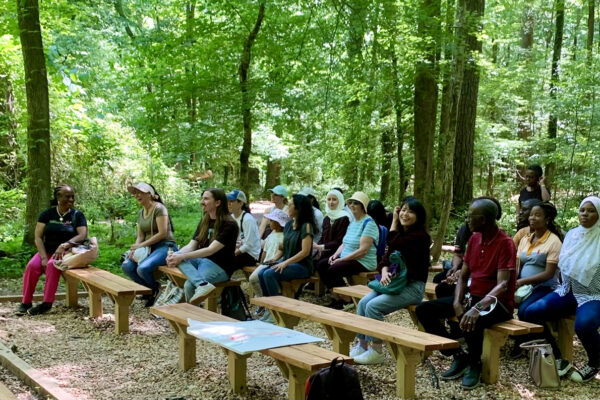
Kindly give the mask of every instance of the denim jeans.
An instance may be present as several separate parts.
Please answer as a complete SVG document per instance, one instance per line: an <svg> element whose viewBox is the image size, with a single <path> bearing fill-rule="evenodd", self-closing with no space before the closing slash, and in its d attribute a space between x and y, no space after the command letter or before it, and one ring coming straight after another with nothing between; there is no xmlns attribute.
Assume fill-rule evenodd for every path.
<svg viewBox="0 0 600 400"><path fill-rule="evenodd" d="M533 304L550 293L552 292L552 288L548 286L536 286L533 290L530 296L525 299L518 307L518 319L522 321L532 322L526 320L525 317L526 310Z"/></svg>
<svg viewBox="0 0 600 400"><path fill-rule="evenodd" d="M414 304L418 304L422 301L425 289L425 283L421 281L410 281L400 294L396 295L383 294L373 291L361 299L358 304L356 314L378 320L383 321L385 315ZM359 334L356 336L361 340L377 340L379 339Z"/></svg>
<svg viewBox="0 0 600 400"><path fill-rule="evenodd" d="M186 276L188 278L184 285L184 291L187 302L193 297L196 287L204 282L208 282L212 284L223 282L229 280L228 274L218 265L209 259L207 258L196 258L192 259L189 259L181 263L178 267Z"/></svg>
<svg viewBox="0 0 600 400"><path fill-rule="evenodd" d="M308 278L310 274L307 268L300 264L297 263L288 265L281 273L271 268L265 268L259 272L259 281L263 296L276 296L280 294L280 289L279 282L284 281L288 281L298 279Z"/></svg>
<svg viewBox="0 0 600 400"><path fill-rule="evenodd" d="M131 279L137 283L150 288L154 288L156 284L153 273L156 271L159 266L166 265L166 258L169 247L169 245L173 245L176 252L177 246L172 242L166 241L162 241L150 247L152 248L149 256L139 264L132 260L128 256L122 265L122 269Z"/></svg>
<svg viewBox="0 0 600 400"><path fill-rule="evenodd" d="M533 323L544 325L544 334L545 338L552 346L556 358L562 358L560 351L554 338L545 325L547 321L557 320L575 314L575 331L588 355L589 365L596 368L600 367L600 335L597 330L600 326L600 300L589 301L579 306L575 298L571 292L562 297L555 292L552 292L529 307L525 315L526 320Z"/></svg>

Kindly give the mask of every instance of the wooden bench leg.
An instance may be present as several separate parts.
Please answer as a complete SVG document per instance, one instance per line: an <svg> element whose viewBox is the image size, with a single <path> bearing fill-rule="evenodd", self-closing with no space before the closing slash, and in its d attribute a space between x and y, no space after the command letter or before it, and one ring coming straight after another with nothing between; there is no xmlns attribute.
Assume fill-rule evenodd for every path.
<svg viewBox="0 0 600 400"><path fill-rule="evenodd" d="M228 360L228 375L231 387L234 393L245 393L247 389L246 379L247 365L246 359L251 356L251 353L246 355L241 355L234 352L230 350L223 348L223 349L227 356Z"/></svg>
<svg viewBox="0 0 600 400"><path fill-rule="evenodd" d="M217 312L217 306L218 300L220 297L222 293L223 289L222 287L217 287L216 289L211 292L205 300L205 306L204 308L208 310L213 312Z"/></svg>
<svg viewBox="0 0 600 400"><path fill-rule="evenodd" d="M63 274L63 278L65 279L66 287L66 304L68 307L75 308L78 306L78 296L77 291L79 282L80 281L72 277L67 276Z"/></svg>
<svg viewBox="0 0 600 400"><path fill-rule="evenodd" d="M557 344L561 352L562 358L569 360L571 363L573 360L573 338L575 334L574 325L575 321L574 318L566 318L560 319L557 323L558 339Z"/></svg>
<svg viewBox="0 0 600 400"><path fill-rule="evenodd" d="M498 332L491 329L485 329L484 333L482 357L482 378L483 382L490 384L496 383L498 379L499 369L500 350L507 340L508 334Z"/></svg>
<svg viewBox="0 0 600 400"><path fill-rule="evenodd" d="M135 295L131 294L132 295L120 295L113 299L115 302L115 333L119 334L129 332L129 308L132 303L134 299Z"/></svg>
<svg viewBox="0 0 600 400"><path fill-rule="evenodd" d="M356 337L356 333L351 331L346 330L337 328L324 324L322 325L326 332L328 336L328 338L332 340L333 347L333 351L345 355L349 355L350 344L353 342Z"/></svg>
<svg viewBox="0 0 600 400"><path fill-rule="evenodd" d="M285 327L289 329L293 329L299 323L300 319L299 317L289 315L275 311L271 310L271 312L274 317L276 321L277 325Z"/></svg>
<svg viewBox="0 0 600 400"><path fill-rule="evenodd" d="M315 290L315 294L318 296L322 296L325 294L326 288L322 281L320 279L314 284Z"/></svg>
<svg viewBox="0 0 600 400"><path fill-rule="evenodd" d="M178 352L179 354L178 363L179 370L186 371L196 366L196 337L187 334L187 326L183 326L171 321L169 321L171 325L177 334L178 340Z"/></svg>
<svg viewBox="0 0 600 400"><path fill-rule="evenodd" d="M281 361L277 360L277 363L284 376L288 379L288 398L291 400L305 400L305 385L307 380L311 373L310 371L304 370L295 366L287 364Z"/></svg>
<svg viewBox="0 0 600 400"><path fill-rule="evenodd" d="M281 294L286 297L291 298L293 299L295 294L294 285L293 285L288 281L282 281L281 284Z"/></svg>
<svg viewBox="0 0 600 400"><path fill-rule="evenodd" d="M89 302L89 311L90 317L95 318L101 317L103 315L102 298L103 291L88 284L84 282L81 283L88 292Z"/></svg>
<svg viewBox="0 0 600 400"><path fill-rule="evenodd" d="M416 365L420 362L423 356L422 352L409 348L400 346L394 343L388 343L388 347L392 355L396 362L396 395L401 398L415 398Z"/></svg>

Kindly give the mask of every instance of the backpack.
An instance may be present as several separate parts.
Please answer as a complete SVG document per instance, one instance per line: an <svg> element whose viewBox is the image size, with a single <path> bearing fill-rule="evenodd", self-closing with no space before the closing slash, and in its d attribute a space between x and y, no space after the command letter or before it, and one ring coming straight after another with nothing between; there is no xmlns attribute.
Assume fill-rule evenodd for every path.
<svg viewBox="0 0 600 400"><path fill-rule="evenodd" d="M242 290L239 286L228 286L223 289L220 299L221 303L221 314L241 321L252 320L245 296Z"/></svg>
<svg viewBox="0 0 600 400"><path fill-rule="evenodd" d="M379 232L379 241L375 245L377 253L378 259L384 256L387 245L387 239L388 231L387 227L381 225L377 225ZM363 223L361 233L362 235L362 231L365 228L367 223L373 219L367 218Z"/></svg>
<svg viewBox="0 0 600 400"><path fill-rule="evenodd" d="M355 370L352 366L346 365L343 359L340 361L337 357L332 360L330 367L323 368L312 375L306 381L305 400L363 400L363 397L358 376Z"/></svg>

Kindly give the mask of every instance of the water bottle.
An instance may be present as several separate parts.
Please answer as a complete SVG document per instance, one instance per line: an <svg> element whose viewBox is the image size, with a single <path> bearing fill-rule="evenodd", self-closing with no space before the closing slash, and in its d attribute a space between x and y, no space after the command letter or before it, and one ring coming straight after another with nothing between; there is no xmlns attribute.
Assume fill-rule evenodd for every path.
<svg viewBox="0 0 600 400"><path fill-rule="evenodd" d="M170 243L168 249L167 255L169 255L173 254L174 250L174 244L172 243Z"/></svg>

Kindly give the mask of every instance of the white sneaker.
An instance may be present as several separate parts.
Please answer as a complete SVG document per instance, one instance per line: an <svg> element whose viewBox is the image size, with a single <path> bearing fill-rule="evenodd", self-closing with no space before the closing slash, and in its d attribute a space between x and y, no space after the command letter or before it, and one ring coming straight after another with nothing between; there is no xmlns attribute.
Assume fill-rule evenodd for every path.
<svg viewBox="0 0 600 400"><path fill-rule="evenodd" d="M260 319L260 321L276 325L276 323L275 319L273 315L270 310L265 310L264 314Z"/></svg>
<svg viewBox="0 0 600 400"><path fill-rule="evenodd" d="M175 304L179 303L183 299L184 293L183 289L179 288L180 287L175 286L171 292L169 294L168 298L165 300L163 305Z"/></svg>
<svg viewBox="0 0 600 400"><path fill-rule="evenodd" d="M349 355L350 357L355 358L360 355L366 352L367 350L363 348L360 344L361 343L358 343L350 350Z"/></svg>
<svg viewBox="0 0 600 400"><path fill-rule="evenodd" d="M385 358L383 354L378 352L370 346L369 346L368 350L358 356L354 358L355 363L360 364L367 365L380 364L384 362Z"/></svg>
<svg viewBox="0 0 600 400"><path fill-rule="evenodd" d="M201 298L206 296L207 295L215 289L215 286L213 285L209 282L204 282L197 286L194 293L194 294L190 300L188 302L192 304L194 303Z"/></svg>

